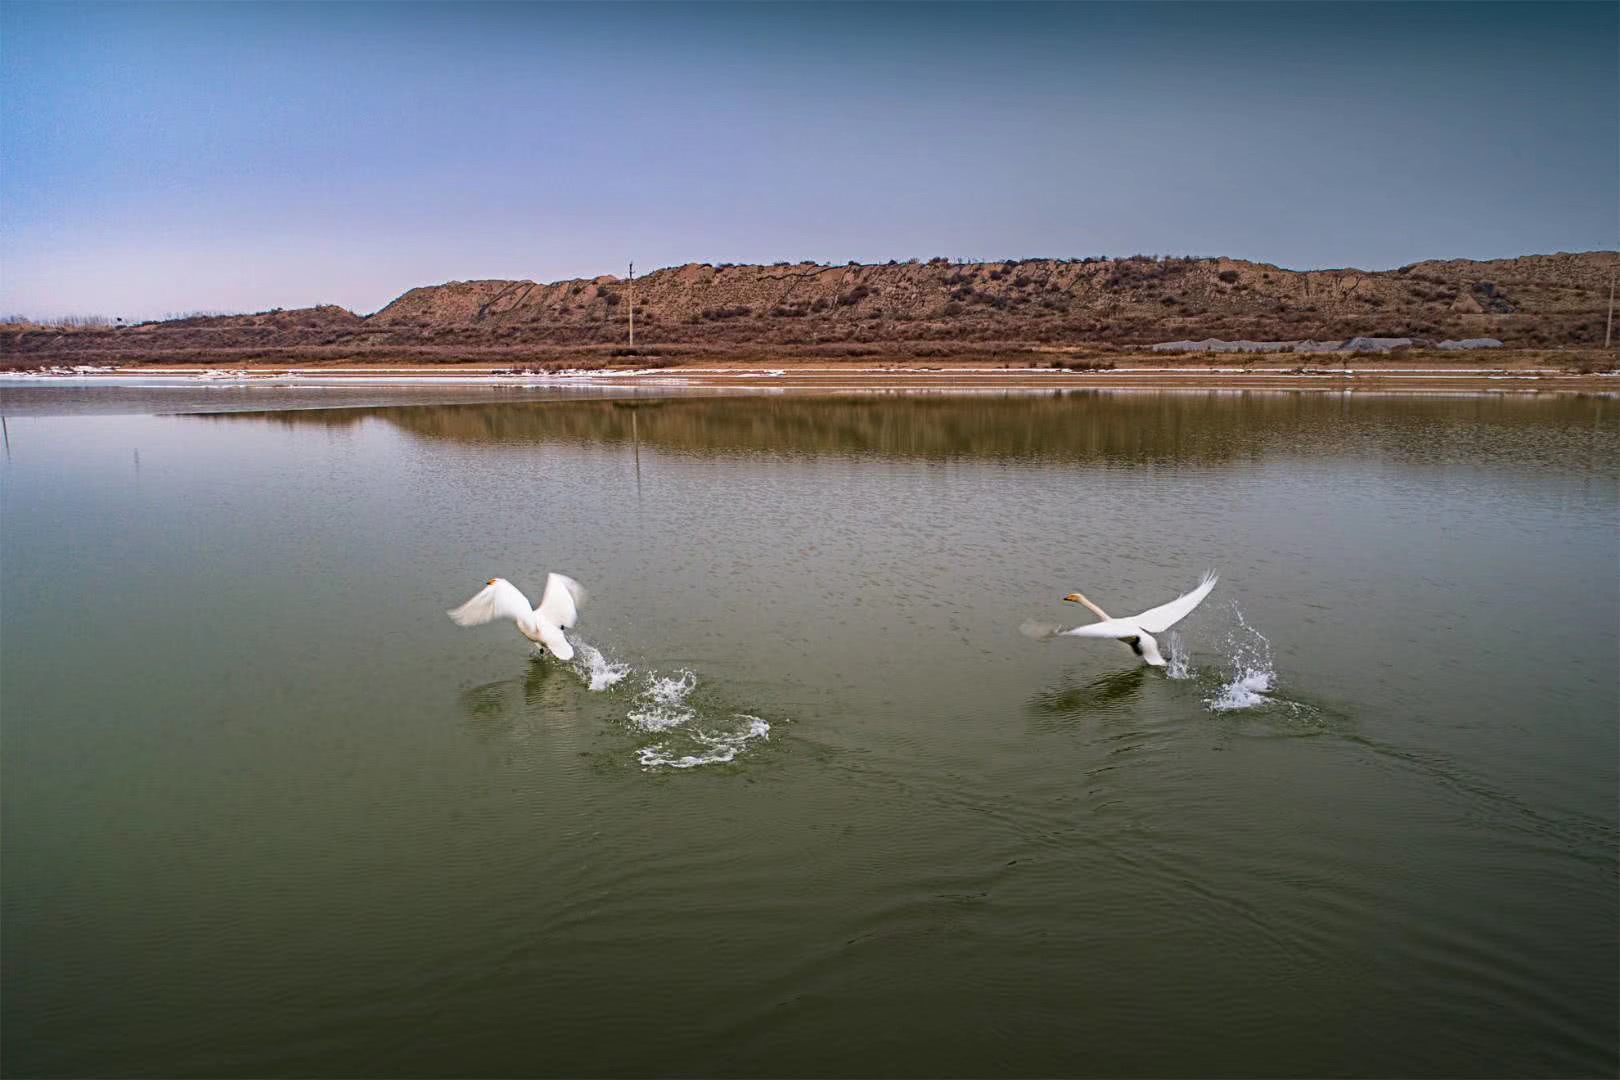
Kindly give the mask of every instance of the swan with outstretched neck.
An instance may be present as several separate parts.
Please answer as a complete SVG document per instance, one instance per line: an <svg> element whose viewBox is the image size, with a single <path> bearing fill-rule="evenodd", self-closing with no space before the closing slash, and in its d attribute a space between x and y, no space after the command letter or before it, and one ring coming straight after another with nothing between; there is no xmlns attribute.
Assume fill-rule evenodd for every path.
<svg viewBox="0 0 1620 1080"><path fill-rule="evenodd" d="M1165 632L1192 612L1211 592L1219 578L1212 570L1205 573L1197 587L1167 603L1132 616L1115 619L1078 591L1063 597L1064 601L1078 603L1086 607L1099 617L1100 622L1066 628L1028 622L1021 628L1026 635L1037 638L1064 636L1116 639L1125 644L1149 666L1166 667L1167 662L1160 651L1155 635Z"/></svg>

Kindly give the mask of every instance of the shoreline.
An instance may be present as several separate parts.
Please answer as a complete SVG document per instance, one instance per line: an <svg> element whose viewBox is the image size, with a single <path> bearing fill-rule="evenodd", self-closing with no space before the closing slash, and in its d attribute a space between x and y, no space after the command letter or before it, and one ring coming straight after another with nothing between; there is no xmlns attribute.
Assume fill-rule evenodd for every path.
<svg viewBox="0 0 1620 1080"><path fill-rule="evenodd" d="M968 390L1179 389L1516 393L1597 393L1620 396L1620 371L1582 373L1550 368L1403 366L1384 364L1329 368L1302 366L1148 365L1097 370L996 367L969 365L801 365L699 364L646 368L590 368L529 372L493 365L253 365L198 370L196 366L77 367L0 373L0 384L137 386L212 385L319 386L323 385L577 387L625 387L839 392L857 390Z"/></svg>

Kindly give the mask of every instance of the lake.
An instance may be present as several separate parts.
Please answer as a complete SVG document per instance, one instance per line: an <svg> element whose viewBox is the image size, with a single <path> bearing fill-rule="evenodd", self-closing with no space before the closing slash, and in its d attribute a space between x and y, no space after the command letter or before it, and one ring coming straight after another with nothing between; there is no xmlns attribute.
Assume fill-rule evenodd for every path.
<svg viewBox="0 0 1620 1080"><path fill-rule="evenodd" d="M1620 1065L1617 903L1620 402L1611 397L1184 392L702 397L647 392L123 390L8 386L0 509L0 704L4 1071L9 1075L1612 1076ZM459 629L443 614L501 575L535 598L552 569L589 588L572 665L536 657L509 624ZM1170 670L1148 670L1116 642L1025 638L1020 623L1092 621L1063 595L1078 589L1117 616L1187 591L1207 567L1222 575L1213 595L1176 630Z"/></svg>

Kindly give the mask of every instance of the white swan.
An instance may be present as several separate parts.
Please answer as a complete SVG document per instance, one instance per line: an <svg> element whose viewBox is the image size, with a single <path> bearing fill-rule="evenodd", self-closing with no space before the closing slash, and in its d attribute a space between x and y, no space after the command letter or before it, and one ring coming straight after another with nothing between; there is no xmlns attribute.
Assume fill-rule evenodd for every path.
<svg viewBox="0 0 1620 1080"><path fill-rule="evenodd" d="M559 573L549 573L540 605L531 609L527 596L503 578L491 578L484 589L460 607L446 612L460 626L480 625L501 618L510 618L525 637L545 647L559 660L568 661L574 656L574 649L562 632L577 623L579 609L585 602L587 594L577 581Z"/></svg>
<svg viewBox="0 0 1620 1080"><path fill-rule="evenodd" d="M1219 578L1213 571L1207 571L1196 588L1172 601L1130 617L1113 618L1077 591L1068 595L1063 600L1082 604L1099 616L1101 622L1067 628L1028 622L1021 628L1026 635L1038 638L1068 636L1117 639L1125 643L1150 666L1163 667L1167 664L1153 635L1165 632L1192 612L1211 592Z"/></svg>

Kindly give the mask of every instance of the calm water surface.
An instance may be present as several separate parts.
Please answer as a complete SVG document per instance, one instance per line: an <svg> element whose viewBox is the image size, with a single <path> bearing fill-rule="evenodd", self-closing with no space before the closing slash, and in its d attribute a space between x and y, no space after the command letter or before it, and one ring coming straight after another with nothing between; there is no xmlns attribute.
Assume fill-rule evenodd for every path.
<svg viewBox="0 0 1620 1080"><path fill-rule="evenodd" d="M1606 399L1187 393L498 402L202 415L144 414L209 406L152 393L101 401L8 392L0 509L4 1070L13 1076L168 1075L1614 1075L1617 1062L1617 654L1620 403ZM460 630L442 615L498 574L535 593L553 568L590 587L575 665L534 658L510 626ZM1020 622L1089 619L1059 597L1078 588L1116 614L1144 609L1190 587L1206 566L1222 572L1215 595L1180 628L1177 669L1150 672L1112 642L1026 640Z"/></svg>

